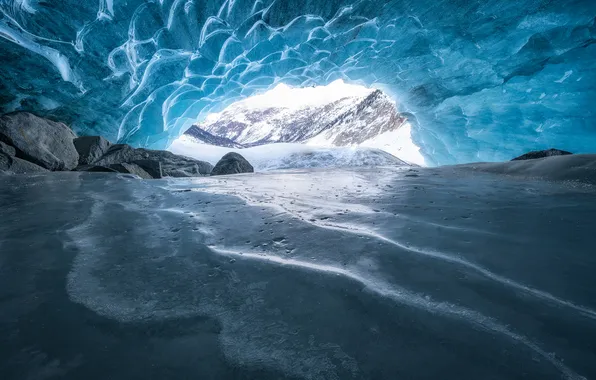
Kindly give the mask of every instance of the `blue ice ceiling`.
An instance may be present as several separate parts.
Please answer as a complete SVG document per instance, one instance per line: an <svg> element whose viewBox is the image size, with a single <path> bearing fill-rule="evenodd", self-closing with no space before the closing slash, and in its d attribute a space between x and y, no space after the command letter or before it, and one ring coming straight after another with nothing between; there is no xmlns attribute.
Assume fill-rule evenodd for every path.
<svg viewBox="0 0 596 380"><path fill-rule="evenodd" d="M411 113L414 140L431 163L440 164L471 161L508 159L530 149L553 147L579 152L596 151L596 0L359 0L59 0L0 0L0 111L29 110L70 123L80 134L101 134L110 139L141 146L163 148L199 118L234 101L269 88L280 82L300 86L327 84L338 79L381 88L396 99L401 111Z"/></svg>

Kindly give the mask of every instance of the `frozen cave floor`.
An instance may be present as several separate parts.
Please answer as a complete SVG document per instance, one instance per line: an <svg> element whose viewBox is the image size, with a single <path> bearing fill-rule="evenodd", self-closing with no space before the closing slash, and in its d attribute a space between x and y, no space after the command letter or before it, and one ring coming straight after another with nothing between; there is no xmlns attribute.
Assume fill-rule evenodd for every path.
<svg viewBox="0 0 596 380"><path fill-rule="evenodd" d="M596 303L594 235L596 189L593 184L565 181L555 182L486 173L465 168L374 168L292 170L221 177L141 181L125 175L68 172L0 177L0 338L0 377L5 380L49 378L76 379L441 379L576 379L596 377ZM492 171L505 171L490 163Z"/></svg>

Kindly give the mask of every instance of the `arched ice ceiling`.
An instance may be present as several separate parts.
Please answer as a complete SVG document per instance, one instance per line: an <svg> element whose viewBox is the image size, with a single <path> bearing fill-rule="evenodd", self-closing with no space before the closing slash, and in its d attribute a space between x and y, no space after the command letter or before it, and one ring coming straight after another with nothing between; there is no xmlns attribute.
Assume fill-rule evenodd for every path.
<svg viewBox="0 0 596 380"><path fill-rule="evenodd" d="M410 113L414 139L430 163L441 164L471 161L507 159L528 150L553 146L578 152L596 151L596 1L590 0L265 0L60 0L0 0L0 111L29 110L68 122L81 134L101 134L110 139L141 146L163 148L198 119L239 99L265 90L280 82L298 86L326 84L338 79L380 88L395 98L401 111Z"/></svg>

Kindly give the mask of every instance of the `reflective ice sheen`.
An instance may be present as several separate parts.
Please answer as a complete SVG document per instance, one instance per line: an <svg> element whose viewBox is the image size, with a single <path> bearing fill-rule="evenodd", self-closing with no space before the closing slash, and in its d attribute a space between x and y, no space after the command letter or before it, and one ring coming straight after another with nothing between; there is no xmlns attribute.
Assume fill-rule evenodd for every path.
<svg viewBox="0 0 596 380"><path fill-rule="evenodd" d="M531 149L558 148L582 153L596 149L596 118L594 113L596 58L596 3L591 0L449 1L369 0L219 0L126 0L66 0L52 3L33 0L5 0L0 2L1 111L33 110L70 122L82 134L97 134L138 146L164 148L194 122L238 99L264 91L281 82L296 86L328 84L337 79L382 88L396 100L400 111L409 113L415 143L420 146L429 164L509 159Z"/></svg>
<svg viewBox="0 0 596 380"><path fill-rule="evenodd" d="M466 379L579 379L596 377L596 290L593 278L596 261L593 252L594 187L570 182L531 181L457 169L402 168L292 170L213 178L144 181L102 173L66 173L5 177L0 182L0 206L3 211L0 238L0 333L6 344L0 345L1 372L9 378L32 378L52 371L66 378L109 378L173 377L289 379L404 378L435 379L445 376Z"/></svg>

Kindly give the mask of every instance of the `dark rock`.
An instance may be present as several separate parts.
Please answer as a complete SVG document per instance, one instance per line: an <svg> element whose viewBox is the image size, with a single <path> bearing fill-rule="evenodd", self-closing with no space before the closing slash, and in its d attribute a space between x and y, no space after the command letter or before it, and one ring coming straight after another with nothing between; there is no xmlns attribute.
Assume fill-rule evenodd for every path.
<svg viewBox="0 0 596 380"><path fill-rule="evenodd" d="M101 136L87 136L78 138L66 125L50 121L25 112L6 114L0 118L0 151L3 155L0 170L7 171L21 161L8 159L15 156L51 170L69 170L103 172L118 172L134 174L143 178L160 178L164 176L185 177L209 175L213 166L209 163L177 155L170 152L144 149L136 149L124 144L112 144Z"/></svg>
<svg viewBox="0 0 596 380"><path fill-rule="evenodd" d="M26 112L18 112L0 116L0 140L15 148L15 157L26 160L50 170L70 170L76 167L78 163L78 154L73 142L77 135L65 124L51 121Z"/></svg>
<svg viewBox="0 0 596 380"><path fill-rule="evenodd" d="M74 139L74 145L79 155L79 165L89 165L100 159L107 151L111 145L109 141L104 138L100 136L85 136Z"/></svg>
<svg viewBox="0 0 596 380"><path fill-rule="evenodd" d="M12 157L7 154L0 152L0 172L4 172L8 171L12 164Z"/></svg>
<svg viewBox="0 0 596 380"><path fill-rule="evenodd" d="M122 173L124 173L136 175L143 179L153 179L153 177L139 166L135 164L129 163L122 163L118 164L113 164L108 167Z"/></svg>
<svg viewBox="0 0 596 380"><path fill-rule="evenodd" d="M22 159L0 152L0 172L11 174L21 174L32 173L45 172L48 170L44 168Z"/></svg>
<svg viewBox="0 0 596 380"><path fill-rule="evenodd" d="M136 149L124 144L114 144L108 150L95 164L98 165L109 166L114 164L127 163L133 163L140 160L149 160L161 162L162 176L183 177L209 175L213 166L209 163L177 155L167 151L150 150L141 148Z"/></svg>
<svg viewBox="0 0 596 380"><path fill-rule="evenodd" d="M168 176L173 177L193 177L200 176L202 175L198 166L196 164L194 165L190 165L182 167L175 168L171 170L168 172Z"/></svg>
<svg viewBox="0 0 596 380"><path fill-rule="evenodd" d="M131 163L133 163L139 166L145 171L153 177L151 178L157 179L162 178L162 167L160 162L155 160L136 160Z"/></svg>
<svg viewBox="0 0 596 380"><path fill-rule="evenodd" d="M43 172L47 172L48 170L40 166L34 164L28 161L21 159L17 157L12 157L13 162L10 168L10 172L17 174L38 173Z"/></svg>
<svg viewBox="0 0 596 380"><path fill-rule="evenodd" d="M254 172L254 168L252 166L244 157L239 154L234 152L230 152L222 157L220 160L215 166L211 172L211 175L222 175L244 173L250 173Z"/></svg>
<svg viewBox="0 0 596 380"><path fill-rule="evenodd" d="M81 165L74 169L76 171L97 172L101 172L124 173L137 175L142 178L146 179L161 178L161 165L159 162L150 160L140 160L133 163L128 163L112 164L108 167L99 165Z"/></svg>
<svg viewBox="0 0 596 380"><path fill-rule="evenodd" d="M114 169L108 167L95 165L82 165L77 167L73 170L77 171L96 172L107 172L118 173L118 171Z"/></svg>
<svg viewBox="0 0 596 380"><path fill-rule="evenodd" d="M573 154L567 155L554 156L536 160L522 160L502 162L480 163L475 163L453 166L451 168L456 170L461 169L486 172L529 179L541 179L551 181L571 181L596 185L596 154ZM445 166L438 169L442 171L449 170L450 167Z"/></svg>
<svg viewBox="0 0 596 380"><path fill-rule="evenodd" d="M0 153L4 153L8 155L9 156L13 157L16 155L16 151L15 148L0 141Z"/></svg>
<svg viewBox="0 0 596 380"><path fill-rule="evenodd" d="M515 158L510 161L526 160L535 159L553 156L570 155L574 153L556 149L547 149L549 150L533 151L525 154Z"/></svg>
<svg viewBox="0 0 596 380"><path fill-rule="evenodd" d="M147 155L128 145L124 144L115 144L110 146L104 155L98 160L95 163L99 165L107 165L116 164L124 162L130 162L134 160L147 159Z"/></svg>

